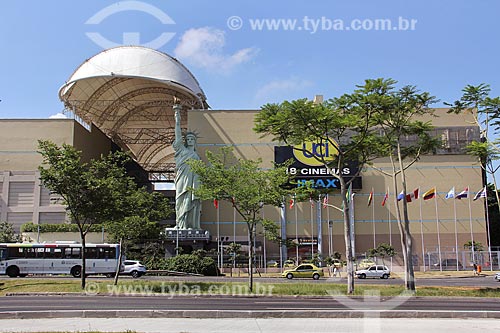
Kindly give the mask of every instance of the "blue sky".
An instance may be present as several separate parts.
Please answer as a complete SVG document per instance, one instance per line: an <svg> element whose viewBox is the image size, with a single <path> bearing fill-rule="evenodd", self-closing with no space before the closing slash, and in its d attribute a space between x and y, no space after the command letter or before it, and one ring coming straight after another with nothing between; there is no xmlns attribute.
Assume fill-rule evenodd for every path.
<svg viewBox="0 0 500 333"><path fill-rule="evenodd" d="M500 1L492 0L475 1L463 0L418 1L382 0L334 1L330 0L300 1L211 1L195 0L131 1L76 0L72 1L0 0L0 100L0 118L46 118L62 111L63 105L58 99L58 89L84 60L102 51L103 47L87 36L88 32L96 32L111 42L122 44L123 33L134 32L140 43L148 42L167 32L175 35L157 49L176 57L191 70L204 90L213 109L257 109L265 103L301 98L322 94L327 98L351 91L366 78L391 77L403 84L412 84L444 101L452 101L460 97L462 87L468 84L489 83L494 96L500 95L500 63L498 59L500 44ZM297 24L295 28L261 29L252 26L257 18ZM141 6L149 11L127 10L108 15L98 24L85 24L103 9L117 9L124 9ZM391 20L394 30L374 30L375 21ZM170 24L164 24L151 13L166 15L171 19ZM415 20L414 29L404 29L403 20ZM350 29L339 30L339 22ZM328 25L337 22L336 31Z"/></svg>

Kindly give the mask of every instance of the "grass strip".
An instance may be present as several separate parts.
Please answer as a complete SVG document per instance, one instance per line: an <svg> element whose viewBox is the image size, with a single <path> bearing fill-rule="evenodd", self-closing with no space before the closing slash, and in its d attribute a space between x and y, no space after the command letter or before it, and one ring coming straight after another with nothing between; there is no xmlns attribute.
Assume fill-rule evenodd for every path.
<svg viewBox="0 0 500 333"><path fill-rule="evenodd" d="M90 295L99 294L157 296L161 295L170 296L188 295L195 296L207 295L234 296L250 296L254 295L271 296L321 296L342 295L346 293L346 285L337 283L316 283L311 281L282 283L265 283L255 282L253 293L249 292L247 283L239 282L183 282L136 280L121 280L116 287L110 280L102 281L88 279L86 291L82 291L79 280L47 279L28 279L7 279L0 283L0 296L4 296L8 293L82 293ZM445 287L417 286L416 296L461 297L500 297L500 288L482 287ZM363 285L355 286L355 294L360 296L370 294L385 296L395 296L402 295L405 291L402 285Z"/></svg>

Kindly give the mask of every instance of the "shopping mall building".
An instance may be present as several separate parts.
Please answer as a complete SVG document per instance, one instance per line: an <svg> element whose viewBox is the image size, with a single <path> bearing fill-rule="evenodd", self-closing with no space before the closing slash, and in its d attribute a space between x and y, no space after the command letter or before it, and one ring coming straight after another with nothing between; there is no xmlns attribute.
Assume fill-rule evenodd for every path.
<svg viewBox="0 0 500 333"><path fill-rule="evenodd" d="M37 168L42 160L37 151L37 141L41 139L70 144L83 152L85 160L116 149L129 151L137 164L130 169L143 185L154 187L173 199L175 195L172 184L175 173L172 144L174 136L174 116L172 107L175 102L183 105L182 127L199 133L197 152L203 160L206 150L216 150L224 146L233 146L236 157L247 159L263 159L262 168L272 168L277 144L268 137L261 137L252 130L257 110L210 110L204 94L191 72L176 60L160 52L140 47L119 47L104 51L82 63L60 89L59 94L68 115L68 119L1 119L0 125L0 220L12 223L17 231L26 221L38 224L68 223L65 208L59 200L40 184ZM436 109L437 117L429 118L435 127L433 134L442 139L442 146L432 154L424 156L407 171L407 191L419 190L420 198L408 203L410 223L414 247L414 263L417 269L438 263L439 259L458 258L463 266L470 265L469 253L464 252L464 244L470 240L482 243L487 250L488 241L484 199L471 200L484 186L481 168L475 159L464 153L464 147L473 140L479 140L479 130L467 115L448 114L445 109ZM291 198L286 198L283 207L264 207L262 215L280 225L283 237L297 240L299 246L281 250L278 245L265 240L259 225L257 239L257 255L261 263L275 258L310 259L312 252L327 256L336 251L344 253L343 219L339 211L323 204L323 198L288 205ZM380 159L363 171L357 187L353 189L355 250L359 256L382 242L392 244L398 252L400 240L395 211L395 195L392 191L392 180L379 170L389 170L391 164L385 159ZM203 244L207 249L222 241L223 245L234 241L243 244L247 241L247 227L229 202L220 202L218 210L208 201L202 205L201 228L208 231L212 237ZM329 187L328 204L340 206L339 190L325 178L323 183ZM456 195L468 187L470 196L462 199L444 198L453 187ZM436 188L436 197L422 201L421 195L432 188ZM173 226L175 219L163 221ZM497 262L497 253L493 253L493 263ZM388 200L381 204L388 190ZM374 199L368 203L371 191ZM484 263L491 261L485 256Z"/></svg>

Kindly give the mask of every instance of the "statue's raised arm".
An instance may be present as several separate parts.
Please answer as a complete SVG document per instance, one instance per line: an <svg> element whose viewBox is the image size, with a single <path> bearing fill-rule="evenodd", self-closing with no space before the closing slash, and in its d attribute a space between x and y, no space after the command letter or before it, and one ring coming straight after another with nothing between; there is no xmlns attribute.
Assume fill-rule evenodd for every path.
<svg viewBox="0 0 500 333"><path fill-rule="evenodd" d="M200 221L201 203L199 198L195 197L190 189L199 187L199 179L198 175L194 173L186 162L191 159L200 159L196 151L196 143L197 137L195 133L188 132L183 138L181 126L181 111L182 107L179 105L174 105L175 127L175 138L173 143L173 147L175 152L174 156L176 167L175 185L176 191L176 228L181 229L200 229Z"/></svg>
<svg viewBox="0 0 500 333"><path fill-rule="evenodd" d="M173 108L174 109L175 125L175 139L174 143L177 143L182 144L184 139L182 135L181 122L181 116L180 112L182 108L181 106L176 104Z"/></svg>

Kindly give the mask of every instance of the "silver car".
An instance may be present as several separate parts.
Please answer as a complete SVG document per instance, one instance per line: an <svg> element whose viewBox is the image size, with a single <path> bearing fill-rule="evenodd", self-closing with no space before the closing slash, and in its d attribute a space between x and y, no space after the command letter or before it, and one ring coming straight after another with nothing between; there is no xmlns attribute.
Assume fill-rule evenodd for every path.
<svg viewBox="0 0 500 333"><path fill-rule="evenodd" d="M146 268L140 261L134 260L125 260L123 263L124 267L125 267L123 272L120 273L130 275L134 278L138 278L146 273Z"/></svg>
<svg viewBox="0 0 500 333"><path fill-rule="evenodd" d="M500 282L500 273L496 273L495 276L495 280L499 282Z"/></svg>
<svg viewBox="0 0 500 333"><path fill-rule="evenodd" d="M355 272L356 276L360 279L371 278L375 278L388 279L390 276L390 271L386 266L382 265L373 265L365 269L357 270Z"/></svg>

